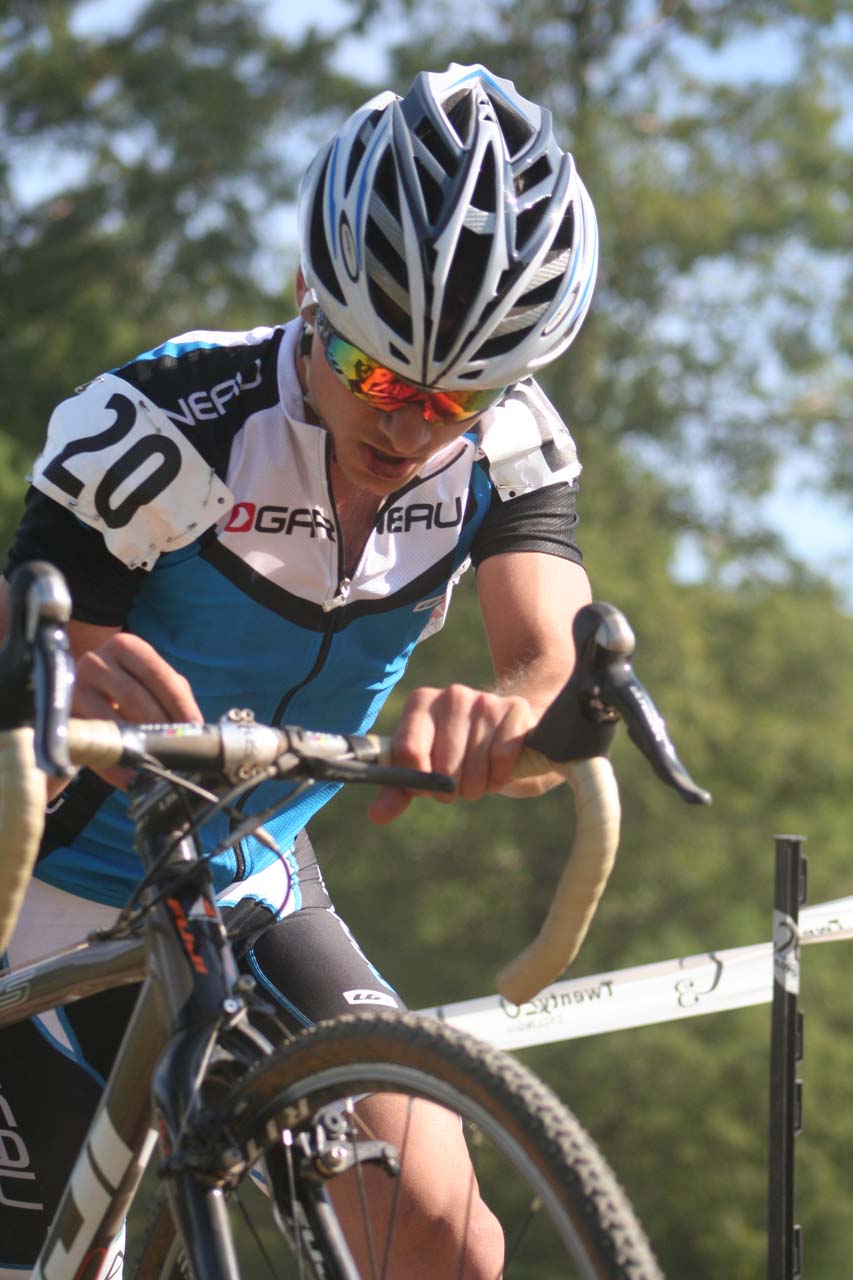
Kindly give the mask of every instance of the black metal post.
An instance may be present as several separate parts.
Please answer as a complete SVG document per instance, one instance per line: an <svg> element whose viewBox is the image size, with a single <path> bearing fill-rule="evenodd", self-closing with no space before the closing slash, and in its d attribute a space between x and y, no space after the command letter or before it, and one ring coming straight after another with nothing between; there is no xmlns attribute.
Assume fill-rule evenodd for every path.
<svg viewBox="0 0 853 1280"><path fill-rule="evenodd" d="M773 924L773 990L771 1036L769 1135L768 1260L767 1280L798 1280L802 1273L802 1244L800 1228L794 1221L795 1139L802 1127L802 1084L796 1077L797 1064L803 1055L803 1018L798 1008L800 950L799 939L799 909L806 901L807 860L802 852L804 836L782 835L775 838L775 886Z"/></svg>

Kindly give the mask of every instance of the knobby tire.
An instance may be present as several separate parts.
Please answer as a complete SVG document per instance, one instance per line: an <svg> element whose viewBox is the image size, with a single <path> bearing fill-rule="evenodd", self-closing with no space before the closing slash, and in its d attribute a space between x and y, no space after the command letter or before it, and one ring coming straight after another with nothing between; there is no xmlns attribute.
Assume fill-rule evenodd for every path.
<svg viewBox="0 0 853 1280"><path fill-rule="evenodd" d="M515 1059L437 1021L413 1015L373 1012L322 1024L282 1046L244 1077L221 1113L231 1139L252 1157L274 1149L272 1159L281 1159L281 1143L274 1136L294 1110L307 1114L342 1098L388 1091L439 1102L462 1117L485 1201L495 1211L505 1205L512 1221L503 1222L508 1254L502 1275L530 1280L662 1280L662 1274L628 1200L606 1162L578 1121L543 1083ZM137 1280L190 1280L165 1196L156 1197L134 1275ZM271 1276L315 1278L309 1257L294 1258L279 1231L260 1265L241 1261L242 1280ZM273 1201L253 1188L232 1193L243 1217L250 1192L254 1192L253 1211L273 1222ZM367 1280L384 1278L381 1241L373 1267L359 1273ZM514 1199L507 1184L511 1172L523 1185L523 1196ZM517 1256L509 1253L519 1239L523 1249ZM498 1152L503 1164L493 1168Z"/></svg>

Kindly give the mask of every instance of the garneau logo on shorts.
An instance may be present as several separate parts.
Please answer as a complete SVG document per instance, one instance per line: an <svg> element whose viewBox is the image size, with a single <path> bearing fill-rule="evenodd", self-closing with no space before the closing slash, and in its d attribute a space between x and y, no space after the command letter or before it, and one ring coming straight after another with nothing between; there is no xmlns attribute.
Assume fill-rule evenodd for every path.
<svg viewBox="0 0 853 1280"><path fill-rule="evenodd" d="M371 989L357 989L343 992L344 997L350 1005L384 1005L393 1008L397 1007L396 1001L391 996L384 992Z"/></svg>
<svg viewBox="0 0 853 1280"><path fill-rule="evenodd" d="M310 538L325 537L334 542L336 537L334 524L317 508L279 506L270 504L258 506L251 502L237 502L233 508L224 532L231 533L246 533L254 531L262 533L291 535L296 531L307 530Z"/></svg>
<svg viewBox="0 0 853 1280"><path fill-rule="evenodd" d="M242 372L238 372L235 377L222 381L209 389L196 391L178 401L178 409L165 410L168 416L176 422L190 425L195 421L208 420L224 416L228 402L242 393L259 386L262 380L261 359L255 359L253 372L246 377Z"/></svg>

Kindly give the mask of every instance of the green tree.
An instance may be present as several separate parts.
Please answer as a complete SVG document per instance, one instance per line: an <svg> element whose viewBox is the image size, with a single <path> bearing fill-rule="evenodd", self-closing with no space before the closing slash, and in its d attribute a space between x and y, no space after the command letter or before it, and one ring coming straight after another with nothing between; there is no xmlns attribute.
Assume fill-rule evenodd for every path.
<svg viewBox="0 0 853 1280"><path fill-rule="evenodd" d="M280 320L293 263L293 244L282 202L291 199L304 164L331 124L330 102L341 109L365 96L357 80L333 70L334 38L311 29L289 42L265 27L260 0L214 0L183 4L149 0L126 25L95 32L81 25L82 3L69 0L7 6L0 20L0 380L3 389L2 442L14 474L21 477L38 449L52 406L75 386L171 335L192 328L227 329ZM22 485L19 481L10 507L1 493L0 523L6 542L16 520Z"/></svg>

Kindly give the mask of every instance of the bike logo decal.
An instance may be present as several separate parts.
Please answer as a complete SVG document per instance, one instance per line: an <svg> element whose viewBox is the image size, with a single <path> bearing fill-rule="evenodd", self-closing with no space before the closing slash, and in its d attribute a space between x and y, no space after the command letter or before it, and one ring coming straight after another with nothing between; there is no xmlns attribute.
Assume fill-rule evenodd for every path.
<svg viewBox="0 0 853 1280"><path fill-rule="evenodd" d="M196 972L203 975L208 973L207 967L197 948L197 943L182 906L178 899L171 897L165 899L172 913L178 934L188 959Z"/></svg>
<svg viewBox="0 0 853 1280"><path fill-rule="evenodd" d="M40 1211L44 1209L44 1203L16 1198L26 1189L8 1183L37 1181L36 1173L31 1170L31 1158L21 1135L14 1115L6 1097L0 1092L0 1159L0 1205L11 1209Z"/></svg>
<svg viewBox="0 0 853 1280"><path fill-rule="evenodd" d="M108 1212L114 1195L133 1160L134 1156L114 1127L106 1109L102 1108L96 1119L89 1141L80 1153L73 1169L66 1194L51 1228L43 1267L36 1270L33 1280L50 1280L54 1276L81 1276L92 1259L90 1246L96 1231Z"/></svg>
<svg viewBox="0 0 853 1280"><path fill-rule="evenodd" d="M12 1008L28 998L30 991L30 982L12 978L4 981L0 975L0 1011Z"/></svg>
<svg viewBox="0 0 853 1280"><path fill-rule="evenodd" d="M344 997L350 1005L381 1005L397 1009L397 1004L393 997L384 992L371 989L355 989L343 992Z"/></svg>

